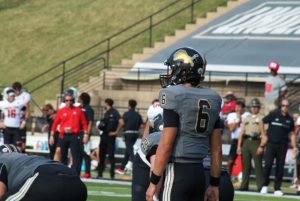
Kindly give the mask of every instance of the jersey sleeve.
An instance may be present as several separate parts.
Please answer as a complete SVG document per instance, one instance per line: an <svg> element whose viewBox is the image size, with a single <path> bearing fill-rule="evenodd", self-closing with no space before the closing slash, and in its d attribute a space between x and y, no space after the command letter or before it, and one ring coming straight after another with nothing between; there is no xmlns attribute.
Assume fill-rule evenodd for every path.
<svg viewBox="0 0 300 201"><path fill-rule="evenodd" d="M173 91L171 89L173 88L169 87L171 88L166 88L161 90L159 96L159 98L160 104L163 109L174 110L177 108L177 103L175 95Z"/></svg>
<svg viewBox="0 0 300 201"><path fill-rule="evenodd" d="M26 92L24 95L24 101L26 105L31 99L31 95L30 94ZM24 93L24 92L23 91L23 93Z"/></svg>
<svg viewBox="0 0 300 201"><path fill-rule="evenodd" d="M262 119L264 121L262 122L266 124L271 122L272 120L273 112L270 113Z"/></svg>
<svg viewBox="0 0 300 201"><path fill-rule="evenodd" d="M300 117L298 117L296 123L297 126L300 127Z"/></svg>

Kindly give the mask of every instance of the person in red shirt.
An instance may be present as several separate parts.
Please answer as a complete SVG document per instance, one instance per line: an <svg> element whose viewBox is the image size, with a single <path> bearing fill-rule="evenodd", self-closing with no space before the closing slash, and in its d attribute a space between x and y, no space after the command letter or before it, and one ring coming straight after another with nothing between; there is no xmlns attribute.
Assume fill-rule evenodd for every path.
<svg viewBox="0 0 300 201"><path fill-rule="evenodd" d="M71 168L75 169L79 176L80 175L82 160L82 151L83 143L88 143L89 135L87 134L88 128L88 124L84 113L81 108L73 106L75 99L71 94L65 94L65 100L66 106L58 110L56 117L53 124L51 133L50 138L50 145L54 144L54 135L59 125L60 127L59 138L61 150L62 162L67 166L67 159L68 149L71 148L71 154L73 158L73 162ZM84 132L83 139L80 132L83 127Z"/></svg>

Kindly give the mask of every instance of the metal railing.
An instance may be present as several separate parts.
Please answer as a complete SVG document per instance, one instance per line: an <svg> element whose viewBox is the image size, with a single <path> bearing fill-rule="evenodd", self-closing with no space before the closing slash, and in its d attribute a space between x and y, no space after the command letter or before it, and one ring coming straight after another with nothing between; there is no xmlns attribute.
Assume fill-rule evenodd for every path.
<svg viewBox="0 0 300 201"><path fill-rule="evenodd" d="M205 81L202 83L206 86L211 87L217 87L222 88L225 92L234 85L238 85L236 89L238 93L244 96L259 94L263 95L264 91L262 90L262 86L264 89L264 85L266 78L271 74L268 72L263 73L235 72L230 72L220 70L220 71L206 71ZM135 91L145 90L146 85L152 85L151 87L155 90L159 89L160 87L158 80L159 80L159 74L167 74L166 69L152 68L132 68L129 72L122 76L121 79L124 84L123 88L127 90L137 90ZM289 83L295 80L300 75L292 74L283 74L285 81ZM110 84L110 78L107 72L104 78L103 89L108 89L111 87ZM115 71L121 71L121 67L114 67ZM157 83L157 88L152 86ZM130 87L126 88L126 85L130 85ZM150 88L146 90L152 91ZM259 90L261 92L256 92Z"/></svg>
<svg viewBox="0 0 300 201"><path fill-rule="evenodd" d="M289 111L291 114L295 112L299 112L300 106L300 89L299 91L300 83L300 77L298 74L298 76L291 80L285 83L287 84L283 86L278 90L279 96L279 104L284 97L285 99L289 100ZM287 92L286 94L282 94L282 89L285 87L287 87ZM280 108L280 103L279 106Z"/></svg>
<svg viewBox="0 0 300 201"><path fill-rule="evenodd" d="M108 68L113 63L110 61L114 60L116 64L120 61L114 59L119 55L128 50L125 46L128 42L140 37L143 33L148 35L141 39L144 41L145 37L148 37L148 46L151 47L156 39L163 39L164 35L170 32L162 29L168 27L166 26L156 31L162 36L155 37L155 28L171 19L189 9L188 16L188 20L184 23L190 22L194 22L195 12L195 5L202 0L192 0L188 1L175 1L163 8L127 27L109 37L74 55L66 59L51 67L47 70L24 82L23 85L32 93L36 92L61 78L61 82L57 84L60 89L61 94L66 87L64 77L65 73L72 70L83 63L81 62L89 59L95 57L95 56L105 58L104 68ZM143 47L136 47L134 48L129 48L133 53ZM134 46L136 44L132 43L130 44ZM120 51L119 47L123 47ZM178 25L183 27L184 25Z"/></svg>

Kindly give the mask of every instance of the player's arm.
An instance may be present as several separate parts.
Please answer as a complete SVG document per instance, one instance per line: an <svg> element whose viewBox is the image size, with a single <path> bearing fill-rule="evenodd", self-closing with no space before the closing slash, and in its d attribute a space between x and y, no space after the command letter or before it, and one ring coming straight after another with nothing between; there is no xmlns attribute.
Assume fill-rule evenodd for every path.
<svg viewBox="0 0 300 201"><path fill-rule="evenodd" d="M221 130L220 128L216 128L213 132L211 138L210 146L211 154L211 165L210 178L209 185L205 193L205 197L204 200L207 201L214 200L218 200L219 198L219 186L221 174L222 158L222 153L221 134Z"/></svg>
<svg viewBox="0 0 300 201"><path fill-rule="evenodd" d="M7 170L5 165L1 163L0 166L0 199L2 200L7 191L7 185L8 181Z"/></svg>
<svg viewBox="0 0 300 201"><path fill-rule="evenodd" d="M211 154L211 177L218 178L220 178L222 163L222 138L221 129L219 128L215 129L214 129L213 133L212 133L210 146Z"/></svg>
<svg viewBox="0 0 300 201"><path fill-rule="evenodd" d="M242 123L240 131L240 135L238 140L237 153L238 154L240 154L238 155L242 154L241 147L242 149L243 138L245 134L245 123Z"/></svg>
<svg viewBox="0 0 300 201"><path fill-rule="evenodd" d="M120 118L118 122L118 126L116 130L116 131L111 132L110 131L109 136L116 136L121 130L125 125L125 122L123 118Z"/></svg>
<svg viewBox="0 0 300 201"><path fill-rule="evenodd" d="M228 115L228 120L227 118L228 122L228 128L230 132L234 132L235 129L239 126L240 120L234 118L232 114L232 113Z"/></svg>
<svg viewBox="0 0 300 201"><path fill-rule="evenodd" d="M156 187L159 182L162 175L168 162L169 162L173 147L175 141L179 126L179 116L175 111L171 110L166 110L165 108L163 116L164 122L164 127L162 137L156 153L156 155L154 167L151 173L150 182L150 184L146 194L146 197L147 201L149 200L153 200L153 195L154 195L156 191Z"/></svg>
<svg viewBox="0 0 300 201"><path fill-rule="evenodd" d="M145 125L142 139L144 139L149 135L150 131L150 124L149 119L147 119Z"/></svg>
<svg viewBox="0 0 300 201"><path fill-rule="evenodd" d="M161 177L159 182L156 186L156 191L155 195L158 201L158 199L160 194L161 186L162 188L163 178ZM151 168L151 172L153 169L153 167L155 163L156 154L155 154L151 156L150 158Z"/></svg>
<svg viewBox="0 0 300 201"><path fill-rule="evenodd" d="M259 122L259 127L261 135L261 140L260 147L264 148L268 141L268 139L264 124L262 120Z"/></svg>

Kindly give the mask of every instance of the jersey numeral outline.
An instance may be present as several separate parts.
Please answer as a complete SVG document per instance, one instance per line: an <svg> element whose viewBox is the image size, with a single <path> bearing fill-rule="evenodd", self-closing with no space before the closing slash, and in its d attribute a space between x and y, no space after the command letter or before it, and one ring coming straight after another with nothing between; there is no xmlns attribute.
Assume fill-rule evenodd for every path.
<svg viewBox="0 0 300 201"><path fill-rule="evenodd" d="M209 109L211 108L211 106L207 99L200 99L198 102L198 112L196 126L196 132L199 133L203 133L207 130L209 121L210 118L209 113L203 111L204 108Z"/></svg>
<svg viewBox="0 0 300 201"><path fill-rule="evenodd" d="M16 118L16 109L8 109L8 113L7 113L9 118Z"/></svg>
<svg viewBox="0 0 300 201"><path fill-rule="evenodd" d="M166 94L162 94L161 99L161 104L164 105L166 104Z"/></svg>

